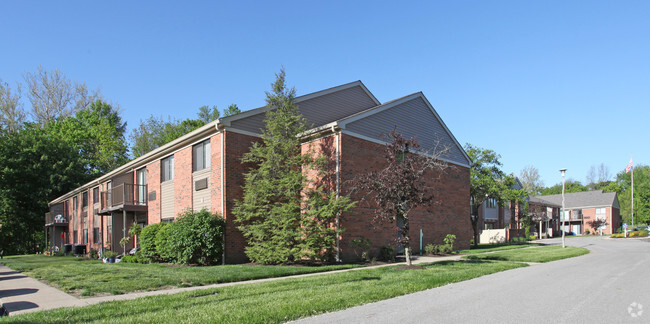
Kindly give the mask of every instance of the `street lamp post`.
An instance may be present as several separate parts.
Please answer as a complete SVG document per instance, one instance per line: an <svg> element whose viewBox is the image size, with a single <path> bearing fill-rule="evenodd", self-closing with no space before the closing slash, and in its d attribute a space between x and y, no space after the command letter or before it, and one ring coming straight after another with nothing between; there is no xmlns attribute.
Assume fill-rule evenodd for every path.
<svg viewBox="0 0 650 324"><path fill-rule="evenodd" d="M564 222L566 218L566 210L564 210L564 173L566 173L566 169L561 169L560 172L562 172L562 248L566 247L566 245L564 242L564 231L565 233L564 226Z"/></svg>

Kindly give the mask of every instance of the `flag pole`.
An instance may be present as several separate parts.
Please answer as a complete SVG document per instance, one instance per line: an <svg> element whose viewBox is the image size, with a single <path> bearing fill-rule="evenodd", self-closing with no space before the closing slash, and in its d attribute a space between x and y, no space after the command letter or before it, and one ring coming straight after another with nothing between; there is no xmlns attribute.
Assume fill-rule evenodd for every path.
<svg viewBox="0 0 650 324"><path fill-rule="evenodd" d="M634 168L632 165L631 172L631 181L632 185L631 196L631 217L632 229L634 229Z"/></svg>

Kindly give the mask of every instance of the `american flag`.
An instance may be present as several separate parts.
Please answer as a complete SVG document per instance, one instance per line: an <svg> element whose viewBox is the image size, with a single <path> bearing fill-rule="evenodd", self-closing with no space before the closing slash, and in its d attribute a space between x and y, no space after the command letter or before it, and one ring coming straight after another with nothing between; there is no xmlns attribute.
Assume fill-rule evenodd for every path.
<svg viewBox="0 0 650 324"><path fill-rule="evenodd" d="M631 157L630 161L627 166L625 170L626 170L626 173L629 173L633 166L633 161Z"/></svg>

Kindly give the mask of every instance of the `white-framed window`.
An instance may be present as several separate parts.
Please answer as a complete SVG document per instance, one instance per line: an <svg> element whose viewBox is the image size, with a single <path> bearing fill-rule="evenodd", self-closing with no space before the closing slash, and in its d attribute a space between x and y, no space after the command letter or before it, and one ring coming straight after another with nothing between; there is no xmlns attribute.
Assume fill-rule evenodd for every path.
<svg viewBox="0 0 650 324"><path fill-rule="evenodd" d="M596 215L605 215L606 213L606 208L596 208Z"/></svg>
<svg viewBox="0 0 650 324"><path fill-rule="evenodd" d="M174 176L174 157L173 155L168 157L161 160L161 182L170 181L168 180L173 180Z"/></svg>
<svg viewBox="0 0 650 324"><path fill-rule="evenodd" d="M199 171L210 167L211 162L210 155L211 157L210 150L210 140L207 140L193 146L193 171Z"/></svg>

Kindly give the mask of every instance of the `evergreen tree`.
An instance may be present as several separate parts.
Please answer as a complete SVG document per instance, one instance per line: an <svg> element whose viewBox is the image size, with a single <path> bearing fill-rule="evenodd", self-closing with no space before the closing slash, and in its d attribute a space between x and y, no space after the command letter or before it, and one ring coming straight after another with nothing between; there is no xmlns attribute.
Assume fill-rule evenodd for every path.
<svg viewBox="0 0 650 324"><path fill-rule="evenodd" d="M313 190L304 191L309 182L303 173L303 167L312 168L318 164L311 154L301 154L300 139L299 135L308 129L306 123L294 102L295 89L287 89L285 82L285 71L281 70L272 86L273 91L267 94L267 111L265 121L266 126L262 134L262 142L253 144L248 153L243 156L243 163L251 163L256 166L245 175L244 196L242 200L238 201L233 211L240 229L247 240L246 254L252 261L267 264L289 263L297 261L305 257L323 260L330 258L334 248L334 242L339 231L329 229L337 213L347 211L352 205L347 197L342 198L327 192L320 186Z"/></svg>

